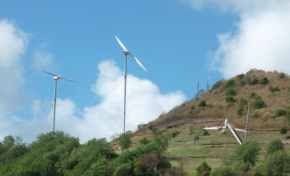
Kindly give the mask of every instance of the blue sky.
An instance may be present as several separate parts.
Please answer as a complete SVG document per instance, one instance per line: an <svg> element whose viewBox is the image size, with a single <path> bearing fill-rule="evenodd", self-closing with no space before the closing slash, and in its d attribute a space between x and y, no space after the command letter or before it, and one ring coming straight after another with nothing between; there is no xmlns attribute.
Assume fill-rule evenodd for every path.
<svg viewBox="0 0 290 176"><path fill-rule="evenodd" d="M267 25L271 26L276 19L279 29L288 29L288 26L284 26L282 21L277 21L282 16L277 12L283 7L288 7L287 1L266 0L266 2L249 0L232 2L228 0L221 1L211 0L207 1L199 0L154 0L138 1L134 0L118 1L109 0L105 1L35 1L0 1L0 19L25 34L23 52L18 55L20 61L16 64L25 71L20 75L24 81L15 93L19 99L17 107L1 116L10 123L26 124L39 119L50 119L53 94L53 80L41 71L46 70L81 82L76 84L63 81L59 81L58 97L61 102L70 104L73 109L70 114L78 121L86 118L87 109L106 103L106 94L102 94L101 84L107 85L109 79L104 83L99 80L107 78L99 76L103 67L115 70L114 75L119 78L122 73L124 65L124 56L120 47L114 37L118 36L125 45L141 62L147 68L148 72L144 72L133 60L129 59L128 66L128 72L132 77L131 88L140 89L134 84L142 82L153 91L162 97L158 105L160 105L160 110L148 115L142 114L142 107L137 107L140 116L151 116L140 120L146 123L155 118L161 113L165 112L184 101L192 99L196 92L196 84L199 79L201 88L206 88L206 79L210 76L212 84L223 78L228 78L253 68L268 70L279 70L287 72L287 68L283 65L273 64L280 47L288 44L274 39L288 37L283 31L276 31L270 27L271 31L267 31ZM274 42L274 49L261 43L257 44L257 53L264 53L263 55L251 54L253 49L245 47L262 39L269 42ZM172 103L167 105L161 103L166 95L172 95ZM72 133L86 141L88 139L60 126L56 129ZM285 48L285 54L279 55L281 62L285 61L288 54ZM39 132L49 131L51 125L49 120L45 124L45 129ZM137 102L141 101L138 92L134 95ZM110 134L99 134L95 137L108 137ZM271 37L268 32L275 32L278 36ZM24 136L31 140L34 136L28 134ZM104 70L104 75L111 74L109 70ZM35 104L37 104L39 114L35 112ZM1 136L8 134L11 130L7 130ZM276 2L277 8L269 5ZM239 63L245 58L249 58L243 63ZM259 26L253 25L257 20ZM11 122L7 119L17 118ZM149 89L139 93L149 92ZM289 17L285 15L285 22ZM117 118L115 114L111 119ZM128 111L136 111L129 108ZM260 25L265 28L259 29ZM265 49L268 53L264 54Z"/></svg>

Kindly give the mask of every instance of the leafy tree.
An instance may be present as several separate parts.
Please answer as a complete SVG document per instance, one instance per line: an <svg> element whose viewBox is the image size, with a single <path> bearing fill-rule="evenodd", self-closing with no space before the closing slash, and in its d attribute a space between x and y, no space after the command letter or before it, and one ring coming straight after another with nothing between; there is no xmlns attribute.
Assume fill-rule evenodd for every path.
<svg viewBox="0 0 290 176"><path fill-rule="evenodd" d="M130 147L132 143L131 139L132 135L133 135L131 131L127 131L129 132L126 132L120 135L119 140L119 144L122 150L122 152Z"/></svg>
<svg viewBox="0 0 290 176"><path fill-rule="evenodd" d="M257 109L261 109L261 108L265 107L265 103L262 99L261 97L257 97L256 99L252 101L252 104L253 108Z"/></svg>
<svg viewBox="0 0 290 176"><path fill-rule="evenodd" d="M279 108L275 110L274 115L277 117L285 116L287 113L287 111L286 110L282 108Z"/></svg>
<svg viewBox="0 0 290 176"><path fill-rule="evenodd" d="M267 156L260 170L261 173L265 176L286 176L289 172L290 174L290 157L285 150L279 150Z"/></svg>
<svg viewBox="0 0 290 176"><path fill-rule="evenodd" d="M285 73L281 72L282 73L279 73L278 77L281 78L285 78Z"/></svg>
<svg viewBox="0 0 290 176"><path fill-rule="evenodd" d="M243 79L245 76L245 74L242 74L238 75L239 80L240 79Z"/></svg>
<svg viewBox="0 0 290 176"><path fill-rule="evenodd" d="M249 80L249 85L253 85L258 84L259 81L258 80L255 76L253 79Z"/></svg>
<svg viewBox="0 0 290 176"><path fill-rule="evenodd" d="M269 87L269 91L273 93L281 90L277 87L271 87L273 86Z"/></svg>
<svg viewBox="0 0 290 176"><path fill-rule="evenodd" d="M13 136L9 135L10 136L7 136L4 138L3 143L4 147L9 148L13 147L15 143L15 138Z"/></svg>
<svg viewBox="0 0 290 176"><path fill-rule="evenodd" d="M206 107L206 102L203 100L199 103L198 107Z"/></svg>
<svg viewBox="0 0 290 176"><path fill-rule="evenodd" d="M235 96L237 94L235 89L228 89L226 92L226 96Z"/></svg>
<svg viewBox="0 0 290 176"><path fill-rule="evenodd" d="M198 167L196 170L197 176L209 176L211 171L211 167L205 162L204 162L199 166Z"/></svg>
<svg viewBox="0 0 290 176"><path fill-rule="evenodd" d="M130 163L126 163L124 164L123 164L117 167L116 171L114 172L113 176L132 176L134 175L132 170L133 168L132 169L132 164Z"/></svg>
<svg viewBox="0 0 290 176"><path fill-rule="evenodd" d="M195 129L193 125L190 125L188 129L189 129L189 133L191 137L193 137L191 136L195 133L194 132Z"/></svg>
<svg viewBox="0 0 290 176"><path fill-rule="evenodd" d="M245 169L248 170L252 167L254 167L258 158L258 155L261 148L260 148L259 144L255 141L251 141L244 143L244 144L237 147L235 151L234 157L233 158L237 161L239 161L243 163L248 163L249 167L249 168Z"/></svg>
<svg viewBox="0 0 290 176"><path fill-rule="evenodd" d="M232 80L227 81L225 85L225 88L228 88L234 85L235 85L235 80L231 79Z"/></svg>
<svg viewBox="0 0 290 176"><path fill-rule="evenodd" d="M140 138L139 143L142 145L146 145L150 143L149 139L148 141L148 138L145 137L141 139Z"/></svg>
<svg viewBox="0 0 290 176"><path fill-rule="evenodd" d="M224 167L216 169L209 175L212 176L235 176L237 175L234 170L230 167Z"/></svg>
<svg viewBox="0 0 290 176"><path fill-rule="evenodd" d="M178 136L180 133L181 132L175 130L171 132L170 131L169 135L174 141L174 138Z"/></svg>
<svg viewBox="0 0 290 176"><path fill-rule="evenodd" d="M272 154L277 151L281 150L285 150L284 144L283 144L281 140L277 138L277 139L272 140L267 146L267 152L268 156L270 154Z"/></svg>
<svg viewBox="0 0 290 176"><path fill-rule="evenodd" d="M280 134L282 134L282 135L287 133L286 127L282 127L280 130Z"/></svg>
<svg viewBox="0 0 290 176"><path fill-rule="evenodd" d="M268 78L264 77L260 80L260 84L265 85L269 83L269 82Z"/></svg>
<svg viewBox="0 0 290 176"><path fill-rule="evenodd" d="M136 159L134 161L134 172L136 176L154 176L155 174L156 168L158 161L156 155L152 154L145 154L140 156Z"/></svg>

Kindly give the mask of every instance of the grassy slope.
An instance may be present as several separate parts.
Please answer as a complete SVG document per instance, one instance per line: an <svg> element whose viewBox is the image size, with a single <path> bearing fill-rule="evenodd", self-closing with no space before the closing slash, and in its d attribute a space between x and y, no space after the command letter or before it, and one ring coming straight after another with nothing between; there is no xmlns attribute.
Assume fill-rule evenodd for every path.
<svg viewBox="0 0 290 176"><path fill-rule="evenodd" d="M175 141L171 141L167 152L167 156L173 159L173 164L178 165L177 160L181 158L185 161L184 167L189 176L195 175L195 170L204 160L213 168L220 167L225 157L232 153L238 144L235 139L229 131L219 132L221 131L210 131L210 136L201 137L199 144L194 147L193 141L187 129L191 125L195 127L200 125L209 126L222 126L225 118L228 118L233 127L241 128L245 129L246 115L246 105L244 112L239 116L236 111L238 102L229 107L225 100L227 88L225 89L226 81L221 81L220 86L201 96L198 100L194 99L183 104L175 108L168 113L161 115L158 119L148 124L161 128L166 133L174 130L178 130L182 133L177 137ZM277 108L286 108L290 103L290 93L287 91L290 86L290 77L279 78L279 72L267 72L252 70L247 73L243 79L236 77L231 79L235 80L235 85L229 87L235 89L238 93L233 97L238 100L242 97L251 102L250 95L254 91L259 97L260 95L267 106L261 109L252 109L249 129L251 130L248 140L256 140L260 143L262 148L260 160L264 159L265 147L272 139L281 138L287 150L290 151L290 140L286 140L285 137L279 134L279 129L283 126L289 127L285 117L274 118L274 113ZM150 139L150 132L146 126L136 132L133 139L135 147L141 138L146 137ZM266 76L269 80L269 83L265 85L258 84L249 86L248 81L255 77L259 80ZM212 106L204 108L198 108L198 104L203 100ZM276 86L281 90L273 94L269 91L269 86ZM112 145L117 147L117 141L113 141ZM243 140L245 134L239 133ZM254 113L257 116L254 118Z"/></svg>

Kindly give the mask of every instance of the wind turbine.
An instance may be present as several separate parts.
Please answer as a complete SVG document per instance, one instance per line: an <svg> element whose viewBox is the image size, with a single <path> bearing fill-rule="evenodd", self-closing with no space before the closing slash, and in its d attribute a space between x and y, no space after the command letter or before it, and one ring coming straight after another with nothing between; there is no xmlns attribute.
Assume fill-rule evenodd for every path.
<svg viewBox="0 0 290 176"><path fill-rule="evenodd" d="M59 79L63 79L68 81L77 83L77 81L72 80L59 76L56 75L52 73L44 71L46 73L53 76L53 78L55 81L55 90L54 94L55 92L54 97L54 109L53 124L53 132L55 132L55 120L56 108L56 104L57 88L57 82Z"/></svg>
<svg viewBox="0 0 290 176"><path fill-rule="evenodd" d="M125 78L124 89L124 132L125 134L125 129L126 113L126 92L127 76L127 57L128 55L132 57L137 63L141 68L147 72L146 68L145 68L137 58L131 54L119 39L115 36L115 37L119 44L122 47L123 51L124 55L125 53L125 71L124 75L125 73L124 80Z"/></svg>

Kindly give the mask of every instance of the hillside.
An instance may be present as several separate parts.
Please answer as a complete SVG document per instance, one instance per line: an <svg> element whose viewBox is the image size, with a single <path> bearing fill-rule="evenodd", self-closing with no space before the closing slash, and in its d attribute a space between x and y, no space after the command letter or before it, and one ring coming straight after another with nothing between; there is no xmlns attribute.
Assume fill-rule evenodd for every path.
<svg viewBox="0 0 290 176"><path fill-rule="evenodd" d="M290 77L282 73L276 72L266 72L258 70L252 70L247 73L239 75L229 80L222 80L214 84L209 92L207 92L199 98L188 101L177 107L165 114L160 115L156 120L148 123L156 127L165 128L169 128L177 126L190 124L192 123L197 124L206 120L209 123L223 123L224 119L228 118L235 127L245 128L247 109L247 102L252 102L250 118L251 116L250 129L252 131L269 130L277 130L284 126L287 121L284 112L290 110ZM198 106L201 101L206 101L206 107L201 107ZM271 92L270 87L273 89L278 88L277 91ZM147 128L142 129L138 131L141 132ZM262 101L264 104L259 105ZM279 115L278 111L282 111Z"/></svg>
<svg viewBox="0 0 290 176"><path fill-rule="evenodd" d="M109 143L104 139L93 139L84 144L80 144L78 139L62 132L50 133L39 135L36 141L30 144L23 143L21 137L7 136L0 144L0 175L7 176L138 176L195 176L197 168L205 161L212 169L212 176L226 176L230 175L243 176L252 176L256 174L260 176L281 176L288 172L286 168L290 168L290 140L288 136L279 132L282 127L289 128L288 122L290 114L290 77L282 73L251 70L246 75L242 74L228 80L222 80L213 85L211 90L200 97L184 103L159 117L154 121L147 124L140 125L138 130L132 134L130 132L126 133L132 140L132 145L122 153L119 149L120 137L115 139ZM203 126L223 126L225 118L229 118L231 126L245 129L247 106L248 102L251 102L250 130L248 138L249 142L239 145L228 129L220 130L204 130ZM281 164L274 168L278 168L279 174L273 174L272 167L276 163ZM244 142L244 133L237 132ZM178 133L175 138L170 138L174 132ZM270 145L274 145L274 149L269 150ZM230 174L223 174L224 170Z"/></svg>

